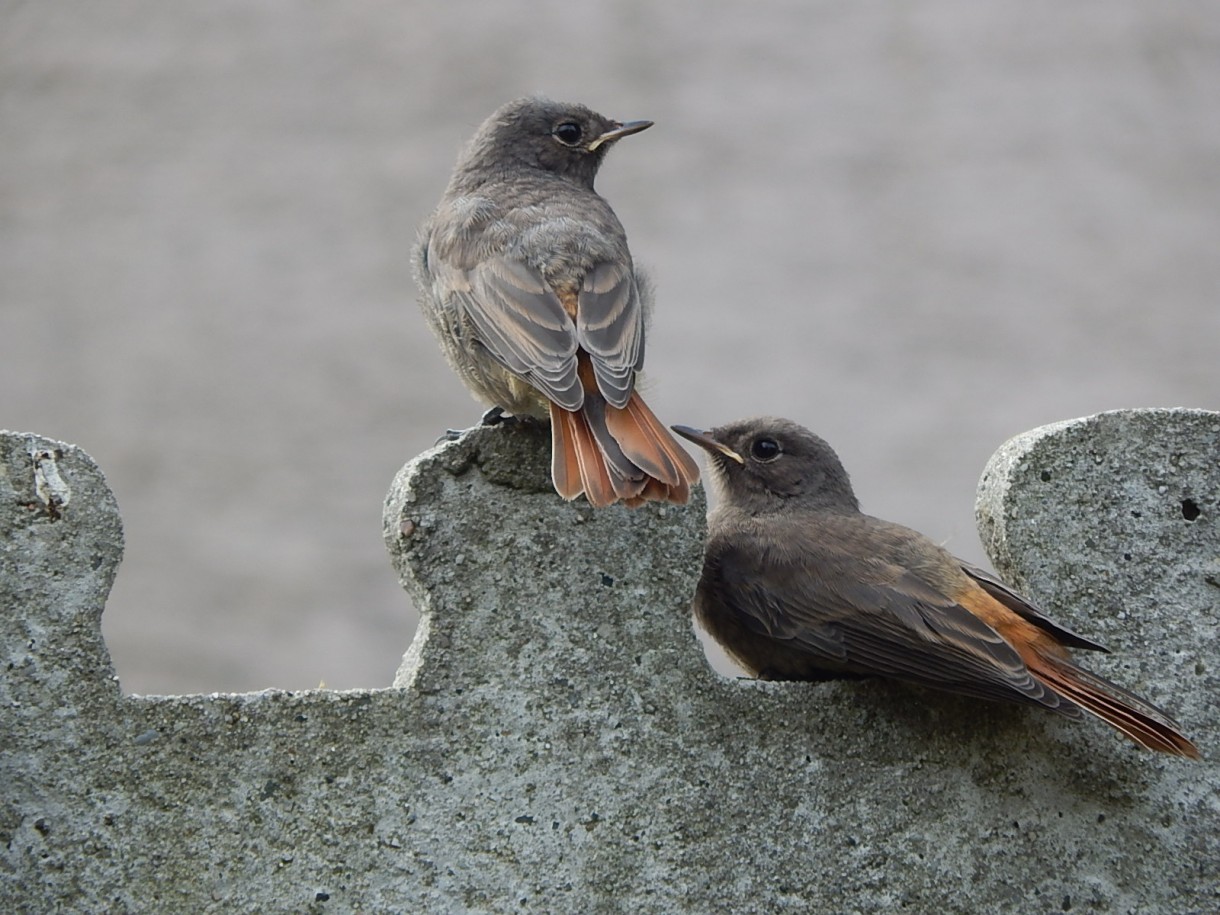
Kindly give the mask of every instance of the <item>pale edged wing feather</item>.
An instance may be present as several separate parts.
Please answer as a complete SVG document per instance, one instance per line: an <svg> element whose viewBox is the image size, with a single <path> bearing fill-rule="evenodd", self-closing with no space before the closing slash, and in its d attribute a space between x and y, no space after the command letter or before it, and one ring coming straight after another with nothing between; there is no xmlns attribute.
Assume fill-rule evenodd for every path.
<svg viewBox="0 0 1220 915"><path fill-rule="evenodd" d="M509 258L497 257L485 260L469 271L457 271L466 281L448 284L474 328L479 341L498 362L530 383L553 402L568 410L578 410L585 396L577 375L577 335L574 323L564 310L559 299L538 272L522 262Z"/></svg>
<svg viewBox="0 0 1220 915"><path fill-rule="evenodd" d="M597 265L585 276L578 298L576 335L580 345L590 354L599 389L611 407L622 408L626 406L633 389L635 373L642 367L644 356L643 311L636 279L629 259L626 263L604 262Z"/></svg>

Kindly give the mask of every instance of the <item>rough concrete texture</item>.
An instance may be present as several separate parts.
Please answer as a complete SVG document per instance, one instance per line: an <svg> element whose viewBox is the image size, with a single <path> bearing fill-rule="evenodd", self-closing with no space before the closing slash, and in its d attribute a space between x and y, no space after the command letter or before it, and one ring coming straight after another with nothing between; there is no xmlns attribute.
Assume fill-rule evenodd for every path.
<svg viewBox="0 0 1220 915"><path fill-rule="evenodd" d="M725 679L709 670L690 627L687 605L699 568L703 507L593 510L559 500L546 484L546 433L524 426L477 430L416 458L396 478L386 503L386 542L425 619L394 688L372 691L121 697L99 634L99 615L122 548L118 513L99 471L80 450L15 434L0 437L3 621L0 889L10 911L226 911L871 912L1210 912L1220 907L1220 821L1217 767L1141 753L1101 725L875 683L771 684ZM1094 666L1172 707L1210 757L1216 748L1214 564L1220 553L1217 448L1220 415L1180 413L1107 416L1034 436L1030 458L1012 444L991 470L984 503L1002 564L1057 601L1056 614L1117 649ZM30 452L53 451L70 502L47 509L53 489ZM1193 522L1180 516L1184 497L1200 507Z"/></svg>

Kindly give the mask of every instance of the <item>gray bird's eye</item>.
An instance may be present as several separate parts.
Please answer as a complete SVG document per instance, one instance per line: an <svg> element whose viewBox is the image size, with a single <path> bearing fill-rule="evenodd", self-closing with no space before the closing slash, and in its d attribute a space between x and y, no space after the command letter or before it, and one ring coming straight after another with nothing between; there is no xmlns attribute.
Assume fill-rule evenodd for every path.
<svg viewBox="0 0 1220 915"><path fill-rule="evenodd" d="M773 461L779 457L782 452L780 445L774 439L763 437L754 441L751 446L750 452L752 457L759 462L768 462Z"/></svg>
<svg viewBox="0 0 1220 915"><path fill-rule="evenodd" d="M569 146L575 146L581 141L583 134L581 126L575 122L569 121L564 121L554 127L552 134L559 142Z"/></svg>

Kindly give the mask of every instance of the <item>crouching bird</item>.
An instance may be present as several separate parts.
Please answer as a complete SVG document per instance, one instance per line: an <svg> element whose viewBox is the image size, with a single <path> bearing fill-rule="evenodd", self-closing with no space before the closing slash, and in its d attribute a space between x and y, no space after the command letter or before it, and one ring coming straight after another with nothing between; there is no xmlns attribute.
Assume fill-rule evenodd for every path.
<svg viewBox="0 0 1220 915"><path fill-rule="evenodd" d="M509 102L488 117L461 154L439 206L423 224L415 250L415 275L421 290L420 305L449 362L474 395L492 407L484 422L499 418L502 412L550 420L552 431L552 479L557 493L569 500L582 493L598 508L620 501L632 506L651 500L685 503L699 468L636 392L636 377L644 363L647 284L634 267L623 228L609 204L594 190L594 179L608 150L619 140L651 126L651 121L616 122L582 106L532 97Z"/></svg>
<svg viewBox="0 0 1220 915"><path fill-rule="evenodd" d="M846 472L830 445L806 429L785 419L759 418L729 424L706 432L678 425L672 429L709 452L710 478L721 499L710 515L704 566L693 606L698 620L732 657L756 677L778 680L816 680L858 676L880 676L986 699L1002 699L1040 706L1074 719L1084 710L1098 717L1144 748L1197 759L1200 751L1161 709L1073 663L1068 648L1106 651L1101 646L1049 620L1037 607L993 576L958 559L919 532L862 513Z"/></svg>

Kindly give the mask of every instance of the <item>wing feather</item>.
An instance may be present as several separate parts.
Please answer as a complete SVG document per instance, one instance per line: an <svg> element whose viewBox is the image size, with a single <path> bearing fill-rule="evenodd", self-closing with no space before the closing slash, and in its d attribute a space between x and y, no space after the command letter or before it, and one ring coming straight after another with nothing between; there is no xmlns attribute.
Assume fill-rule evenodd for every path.
<svg viewBox="0 0 1220 915"><path fill-rule="evenodd" d="M816 557L803 550L797 555L752 555L749 546L722 544L714 563L720 570L721 600L749 630L784 642L823 663L828 672L883 676L981 697L1033 702L1070 714L1079 713L1036 680L1012 646L974 614L911 573L874 556L861 560L833 547L824 547ZM834 583L829 580L825 570L832 569Z"/></svg>
<svg viewBox="0 0 1220 915"><path fill-rule="evenodd" d="M642 367L644 356L643 311L637 282L631 262L601 262L586 274L579 294L576 331L579 344L590 354L599 389L610 405L616 408L626 407L633 389L635 373Z"/></svg>
<svg viewBox="0 0 1220 915"><path fill-rule="evenodd" d="M579 409L583 402L583 391L577 375L577 337L575 324L565 311L558 297L537 271L522 262L504 256L484 260L468 271L454 270L448 286L473 327L479 341L498 362L530 383L553 402L570 411Z"/></svg>

